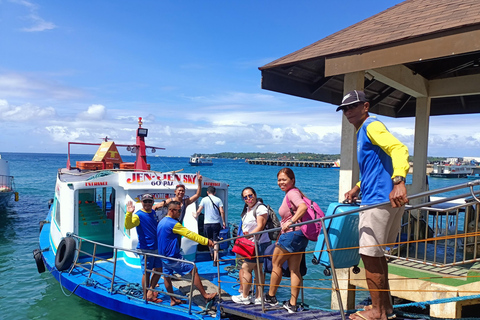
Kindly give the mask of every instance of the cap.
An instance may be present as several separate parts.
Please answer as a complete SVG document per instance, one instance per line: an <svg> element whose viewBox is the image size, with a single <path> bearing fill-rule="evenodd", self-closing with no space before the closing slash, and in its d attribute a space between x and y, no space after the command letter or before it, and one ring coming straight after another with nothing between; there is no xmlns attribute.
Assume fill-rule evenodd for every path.
<svg viewBox="0 0 480 320"><path fill-rule="evenodd" d="M342 103L336 110L337 112L343 109L343 107L349 105L354 104L360 102L367 102L364 91L353 90L345 95L343 98Z"/></svg>
<svg viewBox="0 0 480 320"><path fill-rule="evenodd" d="M141 200L142 202L146 200L154 200L152 195L150 194L144 194L141 196Z"/></svg>

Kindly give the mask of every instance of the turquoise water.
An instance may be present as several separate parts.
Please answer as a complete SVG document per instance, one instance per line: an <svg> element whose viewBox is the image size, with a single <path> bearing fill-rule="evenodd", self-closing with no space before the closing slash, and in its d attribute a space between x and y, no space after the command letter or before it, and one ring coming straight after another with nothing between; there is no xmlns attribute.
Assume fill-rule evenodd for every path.
<svg viewBox="0 0 480 320"><path fill-rule="evenodd" d="M15 179L16 187L21 199L0 214L0 315L9 319L80 319L84 320L103 319L130 319L130 318L102 308L72 295L68 297L64 295L58 282L49 273L38 274L32 252L38 245L39 223L45 218L48 208L47 202L53 195L57 169L66 165L67 156L58 154L32 154L2 153L2 158L10 162L11 172ZM243 203L240 197L241 190L247 186L253 186L264 201L276 209L280 206L284 194L276 185L276 174L281 167L249 165L242 160L214 159L214 165L210 167L199 167L201 174L210 178L227 182L230 186L229 191L229 214L230 222L238 222ZM339 171L334 169L306 168L292 168L296 175L298 187L325 211L330 203L337 201ZM197 168L189 167L187 158L150 157L149 161L153 170L166 171L183 169L187 172L194 172ZM330 290L319 290L315 294L308 293L308 303L321 307L330 307ZM436 179L429 179L431 189L467 182L467 179ZM324 279L322 268L311 265L311 256L307 260L308 272L306 279ZM75 155L72 160L91 160L91 155ZM317 287L330 287L329 281L316 282ZM134 161L133 157L123 157L125 161ZM365 298L364 293L357 300Z"/></svg>

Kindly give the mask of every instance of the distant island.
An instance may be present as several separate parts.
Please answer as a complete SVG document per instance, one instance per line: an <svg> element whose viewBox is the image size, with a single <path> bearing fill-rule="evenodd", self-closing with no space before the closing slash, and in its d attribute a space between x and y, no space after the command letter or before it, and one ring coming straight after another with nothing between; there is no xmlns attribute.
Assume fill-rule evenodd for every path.
<svg viewBox="0 0 480 320"><path fill-rule="evenodd" d="M221 153L209 154L205 154L197 153L196 155L200 157L220 158L229 159L254 159L277 160L288 160L311 161L334 161L340 159L340 154L328 154L306 153L301 152L295 153L287 152L289 153L280 153L270 152L266 153L258 152L223 152ZM428 162L431 163L444 161L448 157L428 157ZM409 156L409 161L413 161L413 156Z"/></svg>

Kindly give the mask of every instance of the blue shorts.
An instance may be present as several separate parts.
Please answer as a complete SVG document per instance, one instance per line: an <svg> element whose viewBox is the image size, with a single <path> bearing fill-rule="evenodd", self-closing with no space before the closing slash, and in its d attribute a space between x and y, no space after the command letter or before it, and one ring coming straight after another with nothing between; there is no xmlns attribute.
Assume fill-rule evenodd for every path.
<svg viewBox="0 0 480 320"><path fill-rule="evenodd" d="M304 252L308 243L308 239L306 238L301 230L297 230L291 232L285 233L280 235L277 245L284 250L289 251L287 252L293 253Z"/></svg>
<svg viewBox="0 0 480 320"><path fill-rule="evenodd" d="M184 262L182 261L177 261L164 259L162 260L163 264L163 272L168 275L172 275L175 273L179 274L182 276L189 273L193 270L194 266L193 264Z"/></svg>
<svg viewBox="0 0 480 320"><path fill-rule="evenodd" d="M272 243L270 241L266 242L258 244L258 256L263 256L261 257L258 258L259 263L263 263L264 261L264 259L263 254L264 256L266 248ZM256 258L252 259L245 259L246 262L255 263L257 262Z"/></svg>
<svg viewBox="0 0 480 320"><path fill-rule="evenodd" d="M152 256L147 256L147 269L151 270L154 268L160 268L162 267L162 263L161 258ZM158 254L158 250L138 249L139 252L146 253ZM145 259L146 255L140 254L142 271L145 272Z"/></svg>

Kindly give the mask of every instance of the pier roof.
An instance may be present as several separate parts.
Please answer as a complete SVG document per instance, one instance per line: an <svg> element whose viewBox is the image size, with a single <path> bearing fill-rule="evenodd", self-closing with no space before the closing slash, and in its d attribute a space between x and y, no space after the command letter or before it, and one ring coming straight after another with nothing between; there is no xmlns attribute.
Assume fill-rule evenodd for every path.
<svg viewBox="0 0 480 320"><path fill-rule="evenodd" d="M262 73L262 88L288 94L338 105L343 97L344 79L345 74L357 72L365 72L364 90L371 104L370 112L393 117L415 117L416 98L428 97L432 98L430 115L438 115L480 113L480 30L480 0L407 0L373 16L259 68Z"/></svg>

